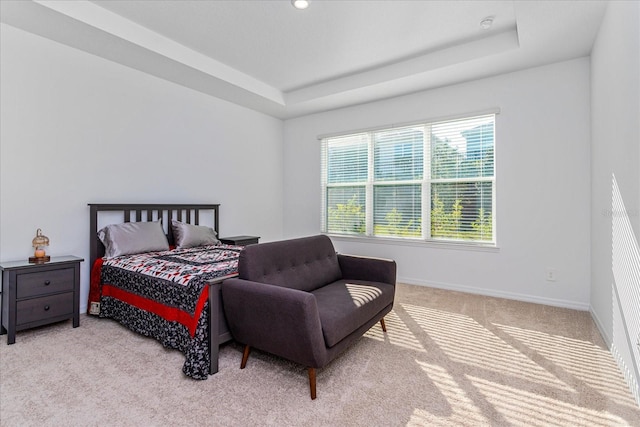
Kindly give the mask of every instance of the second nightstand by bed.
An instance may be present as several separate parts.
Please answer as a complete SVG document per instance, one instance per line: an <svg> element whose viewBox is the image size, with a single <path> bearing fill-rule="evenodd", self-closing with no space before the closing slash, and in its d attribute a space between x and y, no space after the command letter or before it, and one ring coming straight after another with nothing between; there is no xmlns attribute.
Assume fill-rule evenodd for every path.
<svg viewBox="0 0 640 427"><path fill-rule="evenodd" d="M246 246L252 244L257 244L260 238L259 236L239 235L241 236L234 236L221 238L219 239L222 243L231 245L240 246Z"/></svg>

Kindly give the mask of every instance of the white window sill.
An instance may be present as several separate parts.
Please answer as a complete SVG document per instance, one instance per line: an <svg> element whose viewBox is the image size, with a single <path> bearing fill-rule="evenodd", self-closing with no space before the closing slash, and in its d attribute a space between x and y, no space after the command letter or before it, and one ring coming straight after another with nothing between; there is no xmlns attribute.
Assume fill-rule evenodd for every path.
<svg viewBox="0 0 640 427"><path fill-rule="evenodd" d="M334 234L324 233L332 239L346 242L372 244L382 244L400 246L407 246L453 250L477 251L484 252L500 252L500 248L492 244L487 244L464 242L458 242L444 241L395 238L372 237L362 236L353 236L338 234Z"/></svg>

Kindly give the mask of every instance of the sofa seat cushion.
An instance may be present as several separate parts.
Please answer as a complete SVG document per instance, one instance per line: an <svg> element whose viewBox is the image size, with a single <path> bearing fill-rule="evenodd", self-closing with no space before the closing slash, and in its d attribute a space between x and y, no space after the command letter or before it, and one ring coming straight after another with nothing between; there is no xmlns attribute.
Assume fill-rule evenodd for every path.
<svg viewBox="0 0 640 427"><path fill-rule="evenodd" d="M340 280L311 292L315 295L323 333L324 339L327 347L332 347L360 327L394 301L394 286L384 283L353 280Z"/></svg>

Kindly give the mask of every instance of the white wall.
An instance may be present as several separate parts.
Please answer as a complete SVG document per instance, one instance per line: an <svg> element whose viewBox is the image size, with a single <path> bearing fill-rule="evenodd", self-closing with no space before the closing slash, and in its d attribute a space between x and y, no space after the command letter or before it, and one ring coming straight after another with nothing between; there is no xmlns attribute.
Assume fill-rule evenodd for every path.
<svg viewBox="0 0 640 427"><path fill-rule="evenodd" d="M252 234L271 240L282 238L282 121L191 90L2 24L0 28L1 51L0 218L0 260L26 259L33 252L30 243L38 227L51 239L50 255L74 254L83 257L81 310L85 310L88 287L89 213L87 203L162 202L221 203L220 229L223 235Z"/></svg>
<svg viewBox="0 0 640 427"><path fill-rule="evenodd" d="M591 57L592 79L592 196L591 209L592 259L591 312L618 361L640 404L638 369L640 361L640 263L639 249L640 229L640 2L609 2ZM614 177L618 188L614 192Z"/></svg>
<svg viewBox="0 0 640 427"><path fill-rule="evenodd" d="M398 262L398 281L507 297L587 310L589 303L590 269L590 134L589 59L583 58L575 60L386 100L356 107L332 111L285 121L284 190L284 235L290 237L318 233L320 225L320 145L317 135L453 115L498 107L501 111L496 120L497 230L499 251L456 250L451 247L415 246L361 242L345 239L333 239L338 251L393 258ZM545 282L545 269L549 267L557 270L558 281Z"/></svg>

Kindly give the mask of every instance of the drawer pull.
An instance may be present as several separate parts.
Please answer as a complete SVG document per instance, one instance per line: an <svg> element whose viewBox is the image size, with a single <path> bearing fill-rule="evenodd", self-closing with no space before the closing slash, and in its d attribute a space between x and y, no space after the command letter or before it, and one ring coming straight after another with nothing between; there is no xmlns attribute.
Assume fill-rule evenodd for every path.
<svg viewBox="0 0 640 427"><path fill-rule="evenodd" d="M49 305L45 305L44 308L45 311L47 311L51 308L50 307Z"/></svg>
<svg viewBox="0 0 640 427"><path fill-rule="evenodd" d="M44 283L45 286L49 286L51 282L49 281L51 280L46 280Z"/></svg>

